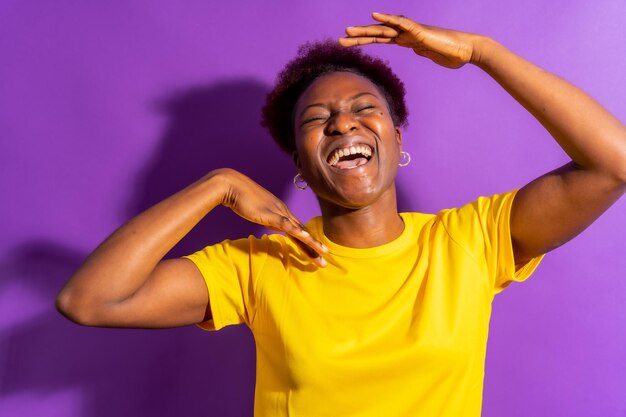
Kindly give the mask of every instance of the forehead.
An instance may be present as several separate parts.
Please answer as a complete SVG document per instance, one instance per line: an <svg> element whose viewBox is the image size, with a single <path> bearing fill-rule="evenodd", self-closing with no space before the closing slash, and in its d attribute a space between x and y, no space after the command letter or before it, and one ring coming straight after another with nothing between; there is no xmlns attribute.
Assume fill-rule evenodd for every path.
<svg viewBox="0 0 626 417"><path fill-rule="evenodd" d="M301 95L298 101L298 107L312 103L325 103L342 101L362 93L369 93L384 101L384 98L377 86L367 78L360 75L349 72L334 72L332 73L323 75L314 80Z"/></svg>

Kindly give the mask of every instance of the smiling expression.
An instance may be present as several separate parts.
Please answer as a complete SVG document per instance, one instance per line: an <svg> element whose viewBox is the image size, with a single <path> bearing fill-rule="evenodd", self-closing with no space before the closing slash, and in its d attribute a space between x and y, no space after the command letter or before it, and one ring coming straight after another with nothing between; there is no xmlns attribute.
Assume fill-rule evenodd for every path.
<svg viewBox="0 0 626 417"><path fill-rule="evenodd" d="M395 199L395 179L401 147L401 131L393 123L386 100L376 85L364 77L350 72L335 72L318 77L303 93L295 106L294 124L297 166L322 204L328 203L351 209L357 209L373 204L382 196L392 191Z"/></svg>

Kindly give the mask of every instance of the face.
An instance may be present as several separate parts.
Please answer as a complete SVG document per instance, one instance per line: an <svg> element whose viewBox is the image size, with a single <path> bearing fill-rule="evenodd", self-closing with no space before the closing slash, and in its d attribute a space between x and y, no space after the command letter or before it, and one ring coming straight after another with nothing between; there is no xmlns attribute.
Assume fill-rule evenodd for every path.
<svg viewBox="0 0 626 417"><path fill-rule="evenodd" d="M401 148L401 131L394 126L386 100L377 87L366 78L349 72L336 72L319 77L303 92L296 105L294 121L296 153L295 157L298 168L322 204L328 203L347 208L361 208L373 204L384 195L393 192L395 197L395 180Z"/></svg>

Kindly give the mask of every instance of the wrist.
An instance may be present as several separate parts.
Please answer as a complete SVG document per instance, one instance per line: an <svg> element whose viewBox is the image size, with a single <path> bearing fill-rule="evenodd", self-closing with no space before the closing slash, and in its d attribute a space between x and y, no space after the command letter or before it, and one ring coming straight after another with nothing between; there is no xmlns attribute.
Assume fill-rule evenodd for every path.
<svg viewBox="0 0 626 417"><path fill-rule="evenodd" d="M470 63L484 69L488 64L493 50L500 45L493 39L483 35L475 35L473 42L472 55L470 61Z"/></svg>
<svg viewBox="0 0 626 417"><path fill-rule="evenodd" d="M210 210L216 206L221 204L225 201L226 197L230 191L231 187L229 179L232 174L230 173L237 172L229 168L220 168L209 172L200 179L190 186L192 188L202 195L208 210Z"/></svg>

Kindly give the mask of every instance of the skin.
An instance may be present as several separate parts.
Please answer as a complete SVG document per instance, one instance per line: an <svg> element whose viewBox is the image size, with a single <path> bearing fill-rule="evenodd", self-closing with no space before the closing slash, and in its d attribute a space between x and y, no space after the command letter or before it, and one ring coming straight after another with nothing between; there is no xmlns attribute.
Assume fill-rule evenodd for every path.
<svg viewBox="0 0 626 417"><path fill-rule="evenodd" d="M338 72L320 77L305 90L296 106L294 127L296 148L295 160L299 170L317 196L321 209L325 235L334 242L349 247L372 247L386 243L398 237L405 226L397 212L395 182L402 139L401 131L394 126L386 100L375 85L364 77L347 72ZM326 163L330 151L338 147L346 147L352 144L367 144L375 150L368 163L354 169L339 170Z"/></svg>
<svg viewBox="0 0 626 417"><path fill-rule="evenodd" d="M446 68L459 68L466 64L476 65L487 73L538 120L573 161L542 176L520 189L512 205L511 230L516 263L520 265L559 246L584 230L626 191L626 127L584 92L523 59L487 37L423 25L401 16L375 13L373 17L377 24L346 28L346 35L339 42L346 47L376 43L402 45ZM205 283L197 268L187 259L162 260L166 253L218 204L230 207L237 215L272 229L284 232L309 251L312 261L321 267L326 265L323 255L327 252L320 242L312 238L283 202L243 174L229 169L219 169L137 216L118 229L90 255L61 291L57 299L57 308L70 319L83 325L125 327L172 327L197 323L210 318L210 307ZM295 164L319 198L325 234L336 243L354 247L369 247L389 242L401 233L403 225L396 208L395 177L402 140L401 131L392 124L387 105L375 86L362 77L346 73L335 73L318 78L303 94L297 104L294 128L296 139ZM367 165L345 172L337 172L326 163L326 157L333 144L362 140L374 148L373 157Z"/></svg>

